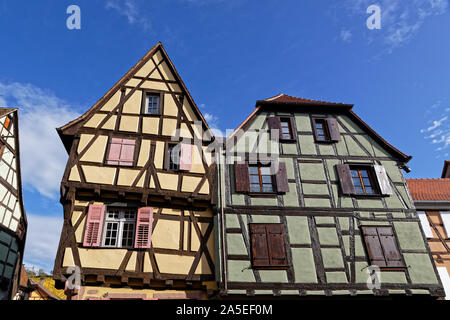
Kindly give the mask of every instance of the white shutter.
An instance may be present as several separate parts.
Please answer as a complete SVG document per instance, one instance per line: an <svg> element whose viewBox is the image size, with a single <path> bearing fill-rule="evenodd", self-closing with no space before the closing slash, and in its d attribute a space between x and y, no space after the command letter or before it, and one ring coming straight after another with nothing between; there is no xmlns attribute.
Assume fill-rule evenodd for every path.
<svg viewBox="0 0 450 320"><path fill-rule="evenodd" d="M433 234L426 214L424 211L417 211L418 216L420 220L422 228L424 231L426 238L433 238Z"/></svg>
<svg viewBox="0 0 450 320"><path fill-rule="evenodd" d="M381 193L385 195L392 195L392 190L384 167L380 165L374 165L374 169L379 185Z"/></svg>
<svg viewBox="0 0 450 320"><path fill-rule="evenodd" d="M448 273L446 267L437 267L437 270L444 288L446 296L445 298L446 300L450 300L450 278Z"/></svg>
<svg viewBox="0 0 450 320"><path fill-rule="evenodd" d="M446 232L446 237L449 238L450 238L450 212L440 212L441 218L443 222L444 227Z"/></svg>

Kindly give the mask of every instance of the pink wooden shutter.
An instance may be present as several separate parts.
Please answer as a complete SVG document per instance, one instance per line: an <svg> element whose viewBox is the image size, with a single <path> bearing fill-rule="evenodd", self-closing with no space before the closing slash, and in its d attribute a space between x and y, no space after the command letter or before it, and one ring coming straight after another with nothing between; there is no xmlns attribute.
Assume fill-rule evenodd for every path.
<svg viewBox="0 0 450 320"><path fill-rule="evenodd" d="M148 207L139 208L138 212L137 221L135 240L135 248L150 248L151 246L152 223L153 217L153 208Z"/></svg>
<svg viewBox="0 0 450 320"><path fill-rule="evenodd" d="M181 145L180 162L180 170L187 170L187 171L191 170L192 164L192 147L194 146L187 144L183 144Z"/></svg>
<svg viewBox="0 0 450 320"><path fill-rule="evenodd" d="M119 165L126 166L133 166L134 160L134 154L136 142L135 140L126 139L122 139L122 146L120 156L120 160Z"/></svg>
<svg viewBox="0 0 450 320"><path fill-rule="evenodd" d="M100 247L100 242L103 224L104 212L104 205L90 205L89 208L84 237L83 245L87 247Z"/></svg>
<svg viewBox="0 0 450 320"><path fill-rule="evenodd" d="M107 164L112 165L119 165L120 158L121 154L122 143L123 139L112 138L110 143L110 147L108 156L107 160Z"/></svg>

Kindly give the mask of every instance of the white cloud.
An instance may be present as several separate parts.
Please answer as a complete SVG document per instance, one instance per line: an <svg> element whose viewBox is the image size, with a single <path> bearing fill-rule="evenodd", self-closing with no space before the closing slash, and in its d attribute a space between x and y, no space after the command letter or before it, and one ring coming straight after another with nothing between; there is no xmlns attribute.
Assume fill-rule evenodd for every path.
<svg viewBox="0 0 450 320"><path fill-rule="evenodd" d="M19 126L22 178L24 188L37 191L48 198L57 199L59 192L59 188L67 159L67 153L55 129L78 117L79 113L75 111L73 106L50 93L30 84L13 83L9 84L0 83L0 94L4 96L6 105L19 108Z"/></svg>
<svg viewBox="0 0 450 320"><path fill-rule="evenodd" d="M127 0L123 1L117 0L108 0L106 3L106 9L111 9L115 11L126 18L129 24L138 26L144 30L142 31L151 31L152 27L151 26L151 21L148 17L141 14L142 10L140 9L136 0Z"/></svg>
<svg viewBox="0 0 450 320"><path fill-rule="evenodd" d="M342 31L341 29L340 36L341 40L345 42L351 42L352 36L352 32L349 30L343 29Z"/></svg>
<svg viewBox="0 0 450 320"><path fill-rule="evenodd" d="M410 1L396 0L380 0L376 2L372 0L347 0L345 5L353 14L362 15L367 18L370 16L365 11L371 4L377 4L381 10L381 30L372 30L365 33L368 37L371 44L376 39L380 39L386 53L392 53L395 49L403 46L410 42L414 37L427 19L433 16L444 14L448 8L448 0L414 0Z"/></svg>
<svg viewBox="0 0 450 320"><path fill-rule="evenodd" d="M24 264L34 266L38 269L41 268L48 272L52 270L58 247L63 223L62 217L45 216L41 216L27 213L28 227L24 259Z"/></svg>
<svg viewBox="0 0 450 320"><path fill-rule="evenodd" d="M439 152L438 157L446 157L448 154L448 152L442 152L450 148L450 125L449 116L443 114L447 112L450 108L440 108L443 102L444 101L440 100L435 103L426 111L425 115L431 113L430 109L434 109L432 111L436 120L432 120L434 119L428 121L429 124L427 128L421 129L420 132L424 134L425 139L429 139L432 144L437 146L435 150ZM437 118L436 114L441 114Z"/></svg>
<svg viewBox="0 0 450 320"><path fill-rule="evenodd" d="M421 132L428 132L433 130L437 128L442 125L442 123L448 119L448 116L446 116L440 119L441 120L436 120L432 121L433 125L425 129L421 130Z"/></svg>

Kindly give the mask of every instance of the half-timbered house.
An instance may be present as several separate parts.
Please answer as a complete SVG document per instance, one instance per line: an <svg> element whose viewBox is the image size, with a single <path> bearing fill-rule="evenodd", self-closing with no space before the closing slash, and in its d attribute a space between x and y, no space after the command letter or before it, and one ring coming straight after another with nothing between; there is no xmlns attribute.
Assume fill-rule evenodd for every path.
<svg viewBox="0 0 450 320"><path fill-rule="evenodd" d="M449 167L450 161L444 161L444 167L442 173L441 178L421 179L407 179L407 183L416 208L417 212L419 218L426 237L440 277L446 293L446 299L450 301L450 204L450 172Z"/></svg>
<svg viewBox="0 0 450 320"><path fill-rule="evenodd" d="M20 275L22 268L23 255L25 243L27 226L27 221L23 203L20 163L18 116L18 109L12 108L0 108L0 300L13 299L19 289Z"/></svg>
<svg viewBox="0 0 450 320"><path fill-rule="evenodd" d="M61 287L67 277L81 270L81 288L67 292L74 299L205 299L215 288L214 266L215 260L213 212L210 205L213 201L215 167L206 148L212 139L206 122L162 45L158 43L93 106L80 117L57 130L69 155L61 186L61 201L64 211L64 223L53 274Z"/></svg>
<svg viewBox="0 0 450 320"><path fill-rule="evenodd" d="M393 147L353 112L353 105L304 99L282 94L256 103L256 109L228 138L218 166L219 192L217 207L219 215L218 243L220 247L220 263L216 263L221 298L266 297L281 296L285 297L328 296L348 297L355 296L421 296L436 297L443 296L443 289L401 170L409 170L406 164L411 158Z"/></svg>

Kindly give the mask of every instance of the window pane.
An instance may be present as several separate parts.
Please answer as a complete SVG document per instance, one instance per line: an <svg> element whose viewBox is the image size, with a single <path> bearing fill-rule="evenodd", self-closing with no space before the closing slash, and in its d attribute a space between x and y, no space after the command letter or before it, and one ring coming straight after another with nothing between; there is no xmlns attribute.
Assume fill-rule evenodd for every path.
<svg viewBox="0 0 450 320"><path fill-rule="evenodd" d="M263 191L266 192L273 192L273 189L272 184L263 184Z"/></svg>
<svg viewBox="0 0 450 320"><path fill-rule="evenodd" d="M270 167L261 167L261 174L264 175L270 175Z"/></svg>
<svg viewBox="0 0 450 320"><path fill-rule="evenodd" d="M250 178L250 183L255 183L259 184L259 176L251 175Z"/></svg>
<svg viewBox="0 0 450 320"><path fill-rule="evenodd" d="M147 104L147 111L146 109L147 114L158 114L159 112L159 103L160 101L159 96L151 95L147 95L147 101L146 106Z"/></svg>
<svg viewBox="0 0 450 320"><path fill-rule="evenodd" d="M364 177L368 177L368 174L367 170L360 170L361 176Z"/></svg>
<svg viewBox="0 0 450 320"><path fill-rule="evenodd" d="M254 174L258 175L258 168L256 167L251 166L253 167L249 167L249 170L250 174Z"/></svg>
<svg viewBox="0 0 450 320"><path fill-rule="evenodd" d="M259 184L251 184L250 187L251 192L261 192L261 188Z"/></svg>
<svg viewBox="0 0 450 320"><path fill-rule="evenodd" d="M360 187L355 187L355 192L358 194L364 194L363 189Z"/></svg>
<svg viewBox="0 0 450 320"><path fill-rule="evenodd" d="M353 182L354 185L357 186L361 187L361 182L359 178L352 178Z"/></svg>
<svg viewBox="0 0 450 320"><path fill-rule="evenodd" d="M271 176L262 176L262 182L265 183L272 183L272 179Z"/></svg>

